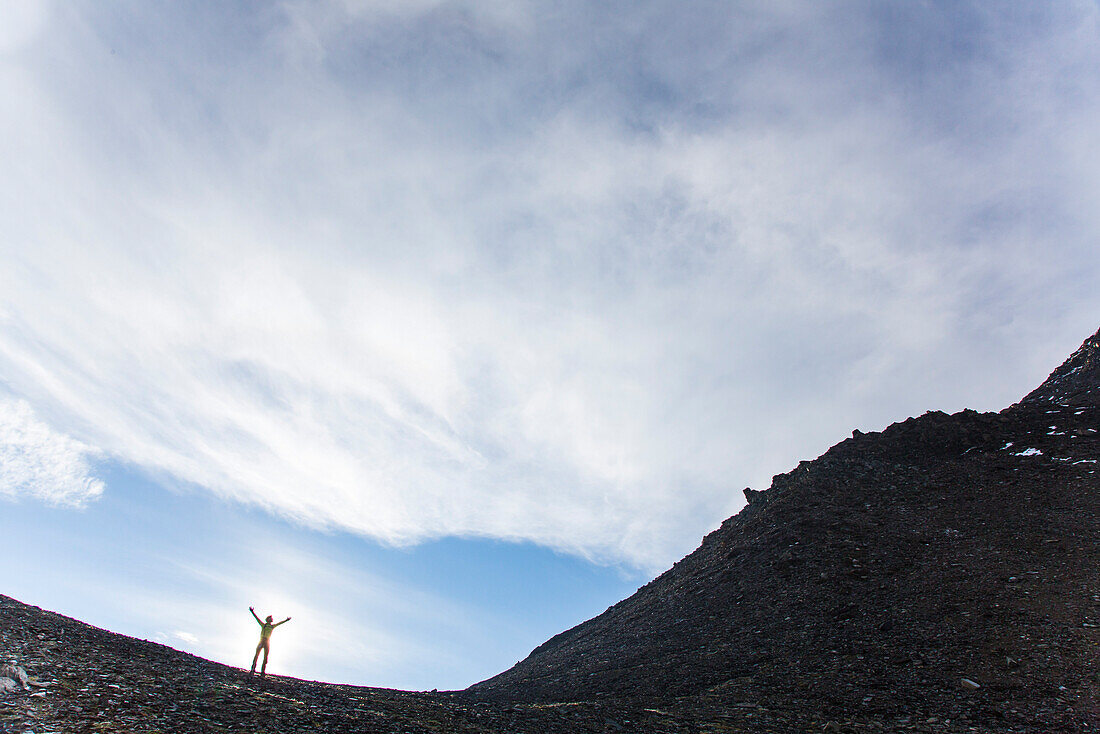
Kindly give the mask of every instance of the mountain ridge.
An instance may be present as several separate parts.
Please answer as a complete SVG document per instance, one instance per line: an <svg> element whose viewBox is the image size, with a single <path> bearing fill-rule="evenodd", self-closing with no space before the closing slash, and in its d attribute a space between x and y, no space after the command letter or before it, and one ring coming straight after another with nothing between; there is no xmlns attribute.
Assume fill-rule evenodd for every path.
<svg viewBox="0 0 1100 734"><path fill-rule="evenodd" d="M1100 624L1100 605L1085 590L1098 588L1096 541L1100 505L1096 469L1100 451L1100 335L1097 331L1041 385L1016 404L997 413L927 413L871 434L858 431L817 458L775 478L767 491L745 490L749 504L703 540L699 548L631 596L595 617L546 641L514 667L467 689L470 696L491 700L551 701L614 696L659 701L686 696L709 696L725 700L800 700L825 712L907 706L917 709L931 701L945 710L964 702L962 711L987 723L1027 719L1020 706L1043 707L1020 691L1041 690L1066 704L1063 712L1045 719L1053 725L1080 715L1100 723L1097 684L1085 676L1098 636L1089 625ZM980 686L972 696L959 697L963 678ZM1063 692L1071 679L1078 684L1071 703Z"/></svg>
<svg viewBox="0 0 1100 734"><path fill-rule="evenodd" d="M1025 404L1050 403L1059 403L1067 405L1100 405L1100 330L1086 341L1038 387L1020 401Z"/></svg>

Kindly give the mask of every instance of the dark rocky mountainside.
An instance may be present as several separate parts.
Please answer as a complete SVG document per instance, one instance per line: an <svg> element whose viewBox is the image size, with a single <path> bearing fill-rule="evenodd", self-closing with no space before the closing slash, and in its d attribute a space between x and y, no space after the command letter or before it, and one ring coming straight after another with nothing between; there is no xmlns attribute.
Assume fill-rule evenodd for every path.
<svg viewBox="0 0 1100 734"><path fill-rule="evenodd" d="M1066 405L1100 405L1100 332L1090 338L1038 388L1024 398L1022 402L1027 404L1060 403Z"/></svg>
<svg viewBox="0 0 1100 734"><path fill-rule="evenodd" d="M354 731L371 732L1039 732L1100 731L1100 331L1035 391L1001 413L928 413L874 433L853 435L817 459L776 477L767 492L745 491L750 503L666 573L602 614L543 643L518 665L461 693L415 693L317 683L278 677L260 683L244 671L115 634L0 596L0 664L12 659L32 676L27 685L0 692L0 732Z"/></svg>
<svg viewBox="0 0 1100 734"><path fill-rule="evenodd" d="M815 460L776 477L767 492L746 491L750 505L705 538L700 548L636 593L599 616L549 640L513 668L471 688L470 694L487 700L531 702L610 698L659 702L692 697L727 706L758 704L807 712L806 723L843 719L855 712L886 721L952 721L982 730L1087 731L1100 727L1100 408L1100 331L1024 401L997 414L935 412L894 424L881 433L855 434Z"/></svg>

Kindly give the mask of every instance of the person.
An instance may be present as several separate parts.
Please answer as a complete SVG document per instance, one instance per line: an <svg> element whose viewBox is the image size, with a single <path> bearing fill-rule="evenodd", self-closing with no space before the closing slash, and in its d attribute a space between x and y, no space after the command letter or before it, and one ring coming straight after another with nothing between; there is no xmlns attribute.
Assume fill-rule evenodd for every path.
<svg viewBox="0 0 1100 734"><path fill-rule="evenodd" d="M273 618L270 614L266 617L266 621L261 621L255 612L253 607L248 607L251 613L261 627L260 640L256 648L255 654L252 663L250 675L255 674L256 662L262 649L264 656L260 675L263 679L266 674L266 669L270 648L270 638L275 627L290 621L289 615L286 619L278 623L273 623Z"/></svg>

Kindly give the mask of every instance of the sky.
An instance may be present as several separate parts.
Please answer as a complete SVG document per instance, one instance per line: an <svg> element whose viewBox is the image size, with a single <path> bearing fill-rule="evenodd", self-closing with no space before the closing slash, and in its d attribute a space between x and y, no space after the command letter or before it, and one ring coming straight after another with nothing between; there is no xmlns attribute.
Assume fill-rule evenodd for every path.
<svg viewBox="0 0 1100 734"><path fill-rule="evenodd" d="M1100 9L1095 2L965 3L442 0L293 0L239 3L0 0L0 535L18 540L19 562L0 567L0 593L235 665L248 665L257 632L246 608L294 619L275 633L271 670L307 678L419 689L463 687L512 665L548 637L602 611L671 565L744 504L743 494L848 436L931 410L998 410L1020 399L1100 326Z"/></svg>

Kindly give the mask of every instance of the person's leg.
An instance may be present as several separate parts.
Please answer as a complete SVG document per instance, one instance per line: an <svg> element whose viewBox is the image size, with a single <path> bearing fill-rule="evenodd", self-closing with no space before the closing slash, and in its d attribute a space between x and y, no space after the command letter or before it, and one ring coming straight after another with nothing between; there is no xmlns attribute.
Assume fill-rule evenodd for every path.
<svg viewBox="0 0 1100 734"><path fill-rule="evenodd" d="M266 666L268 661L269 651L269 642L265 641L262 646L263 647L264 655L261 670L261 678L265 677L266 673Z"/></svg>
<svg viewBox="0 0 1100 734"><path fill-rule="evenodd" d="M257 646L252 663L250 674L254 674L258 657L261 650L264 646L264 643L261 641ZM266 661L266 655L265 657L265 663Z"/></svg>

